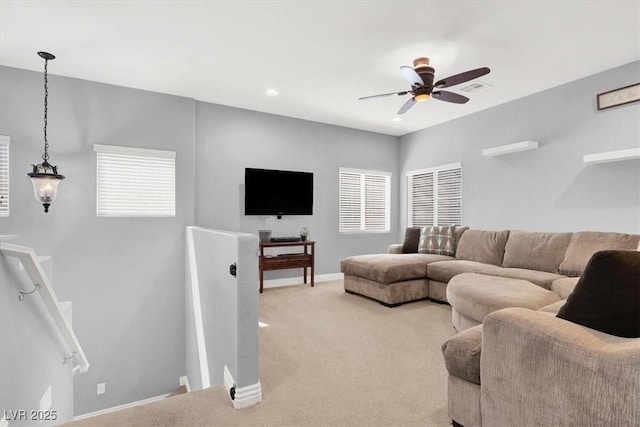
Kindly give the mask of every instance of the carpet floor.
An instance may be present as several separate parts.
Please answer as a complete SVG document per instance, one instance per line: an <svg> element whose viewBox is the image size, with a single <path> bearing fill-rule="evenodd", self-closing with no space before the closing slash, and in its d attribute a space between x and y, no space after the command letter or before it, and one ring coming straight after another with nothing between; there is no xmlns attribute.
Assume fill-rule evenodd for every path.
<svg viewBox="0 0 640 427"><path fill-rule="evenodd" d="M260 297L260 321L270 325L260 329L259 367L262 390L262 403L236 411L222 386L179 395L148 404L70 423L72 427L151 426L203 426L426 426L441 427L448 426L446 390L447 378L440 345L455 332L451 324L451 310L449 306L426 301L418 301L390 309L366 298L344 293L342 281L318 283L314 288L299 286L266 289Z"/></svg>

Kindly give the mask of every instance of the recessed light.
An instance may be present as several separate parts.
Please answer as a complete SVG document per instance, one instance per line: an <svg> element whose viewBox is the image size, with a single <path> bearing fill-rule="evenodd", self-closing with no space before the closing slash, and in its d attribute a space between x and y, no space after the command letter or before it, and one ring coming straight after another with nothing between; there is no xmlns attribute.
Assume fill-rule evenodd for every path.
<svg viewBox="0 0 640 427"><path fill-rule="evenodd" d="M402 120L402 118L400 117L396 117L392 119L392 121L397 122L403 121Z"/></svg>
<svg viewBox="0 0 640 427"><path fill-rule="evenodd" d="M265 90L265 95L269 96L274 97L279 95L279 93L276 89L272 88L268 88L270 89Z"/></svg>

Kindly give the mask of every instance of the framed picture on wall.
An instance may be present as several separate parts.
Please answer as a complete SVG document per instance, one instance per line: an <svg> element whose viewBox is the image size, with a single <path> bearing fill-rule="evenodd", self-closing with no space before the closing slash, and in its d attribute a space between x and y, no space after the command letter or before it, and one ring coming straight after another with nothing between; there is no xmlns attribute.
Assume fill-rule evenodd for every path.
<svg viewBox="0 0 640 427"><path fill-rule="evenodd" d="M640 82L632 85L606 92L597 95L597 108L599 111L605 109L640 101Z"/></svg>

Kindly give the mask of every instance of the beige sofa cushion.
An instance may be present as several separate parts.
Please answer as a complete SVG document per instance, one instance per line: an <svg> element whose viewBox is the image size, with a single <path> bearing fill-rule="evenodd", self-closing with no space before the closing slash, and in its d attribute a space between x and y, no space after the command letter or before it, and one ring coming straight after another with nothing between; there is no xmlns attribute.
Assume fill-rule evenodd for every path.
<svg viewBox="0 0 640 427"><path fill-rule="evenodd" d="M452 278L449 282L447 288L447 300L455 310L463 315L482 323L486 315L495 311L509 307L521 307L536 310L560 300L558 295L539 286L524 280L483 275L483 274L465 273Z"/></svg>
<svg viewBox="0 0 640 427"><path fill-rule="evenodd" d="M549 272L532 270L519 268L496 268L495 269L482 271L479 273L488 274L495 276L509 278L519 279L528 281L549 290L551 287L553 282L559 279L566 278L566 276Z"/></svg>
<svg viewBox="0 0 640 427"><path fill-rule="evenodd" d="M501 266L504 254L505 247L509 234L509 230L495 231L476 230L470 229L464 232L460 237L455 256L458 259L478 262L497 266Z"/></svg>
<svg viewBox="0 0 640 427"><path fill-rule="evenodd" d="M502 266L506 268L520 268L555 273L559 273L559 265L563 260L572 235L572 233L553 233L533 232L517 230L512 230L506 243L504 257Z"/></svg>
<svg viewBox="0 0 640 427"><path fill-rule="evenodd" d="M392 254L402 254L403 252L403 244L390 244L388 248L387 253Z"/></svg>
<svg viewBox="0 0 640 427"><path fill-rule="evenodd" d="M573 291L580 277L565 277L553 281L551 286L551 290L559 295L561 298L566 299Z"/></svg>
<svg viewBox="0 0 640 427"><path fill-rule="evenodd" d="M447 371L451 375L476 384L480 384L480 361L482 342L482 325L478 325L465 330L457 334L445 342L442 346L442 350Z"/></svg>
<svg viewBox="0 0 640 427"><path fill-rule="evenodd" d="M573 277L581 275L589 260L595 252L603 250L637 250L640 239L640 235L609 232L596 232L587 231L573 233L568 247L565 254L564 258L559 267L560 274Z"/></svg>
<svg viewBox="0 0 640 427"><path fill-rule="evenodd" d="M386 284L400 281L426 278L426 272L427 264L431 262L445 260L453 258L442 255L420 254L372 254L370 255L360 255L346 258L342 260L340 264L342 273L349 275L361 277L381 283Z"/></svg>
<svg viewBox="0 0 640 427"><path fill-rule="evenodd" d="M538 311L539 311L550 313L556 315L558 312L566 302L566 299L562 299L558 301L549 305L543 307L537 310Z"/></svg>
<svg viewBox="0 0 640 427"><path fill-rule="evenodd" d="M502 268L495 266L474 261L460 260L456 259L454 260L431 262L427 267L427 276L432 280L447 283L453 277L462 273L477 273L490 274L502 270Z"/></svg>

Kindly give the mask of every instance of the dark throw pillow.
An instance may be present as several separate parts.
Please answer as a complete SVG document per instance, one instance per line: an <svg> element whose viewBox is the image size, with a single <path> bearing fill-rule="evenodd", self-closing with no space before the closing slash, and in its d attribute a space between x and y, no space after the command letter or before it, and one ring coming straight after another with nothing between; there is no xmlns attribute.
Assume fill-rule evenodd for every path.
<svg viewBox="0 0 640 427"><path fill-rule="evenodd" d="M405 237L402 249L402 253L418 253L418 246L420 239L420 233L421 229L418 227L406 227Z"/></svg>
<svg viewBox="0 0 640 427"><path fill-rule="evenodd" d="M428 254L433 254L453 256L455 255L457 241L456 240L455 225L450 226L442 226L424 227L421 232L420 241L418 251L419 253Z"/></svg>
<svg viewBox="0 0 640 427"><path fill-rule="evenodd" d="M620 251L609 250L596 252L590 259L572 294L568 298L566 303L558 312L557 317L603 332L616 336L632 338L640 337L640 252L634 251Z"/></svg>

